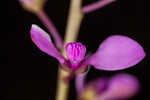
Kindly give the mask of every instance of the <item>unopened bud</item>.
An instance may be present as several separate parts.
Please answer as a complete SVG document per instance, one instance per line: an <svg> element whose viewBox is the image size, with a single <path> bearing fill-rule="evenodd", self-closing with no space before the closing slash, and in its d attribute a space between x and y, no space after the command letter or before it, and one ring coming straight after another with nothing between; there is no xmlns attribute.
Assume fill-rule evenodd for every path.
<svg viewBox="0 0 150 100"><path fill-rule="evenodd" d="M35 13L37 13L41 11L42 10L45 3L45 0L19 0L19 1L25 10Z"/></svg>

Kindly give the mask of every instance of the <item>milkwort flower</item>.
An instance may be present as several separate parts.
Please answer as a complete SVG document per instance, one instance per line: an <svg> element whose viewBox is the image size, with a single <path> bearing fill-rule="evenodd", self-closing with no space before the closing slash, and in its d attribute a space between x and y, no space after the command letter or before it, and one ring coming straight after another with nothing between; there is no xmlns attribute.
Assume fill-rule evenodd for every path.
<svg viewBox="0 0 150 100"><path fill-rule="evenodd" d="M139 82L136 77L133 76L128 74L123 73L119 73L121 74L118 74L110 78L109 77L105 77L99 78L95 80L90 82L83 87L85 88L80 88L79 96L78 100L126 100L134 96L138 93L140 87L139 86ZM79 86L81 85L77 85L77 88L81 87ZM84 79L83 80L84 82Z"/></svg>
<svg viewBox="0 0 150 100"><path fill-rule="evenodd" d="M64 69L70 72L77 73L82 71L80 70L87 69L88 64L89 65L93 65L92 66L99 70L109 70L107 71L114 70L119 70L131 67L132 66L133 66L139 62L145 57L145 53L142 47L134 40L126 36L118 35L114 35L109 37L103 41L96 52L92 55L86 58L84 57L86 53L86 48L82 43L78 42L70 42L65 46L67 59L59 52L52 42L50 36L44 31L39 27L36 25L32 25L31 32L30 30L32 40L40 50L57 59Z"/></svg>

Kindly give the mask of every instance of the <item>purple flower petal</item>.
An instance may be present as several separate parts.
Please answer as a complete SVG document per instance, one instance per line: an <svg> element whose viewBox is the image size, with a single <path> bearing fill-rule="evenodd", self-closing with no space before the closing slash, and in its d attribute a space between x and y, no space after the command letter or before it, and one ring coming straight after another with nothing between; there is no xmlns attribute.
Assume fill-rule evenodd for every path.
<svg viewBox="0 0 150 100"><path fill-rule="evenodd" d="M51 39L49 35L39 27L36 25L32 25L32 27L30 31L31 35L31 38L32 40L40 50L46 53L51 56L55 57L60 63L64 64L65 63L65 59L61 54L56 48L51 41Z"/></svg>
<svg viewBox="0 0 150 100"><path fill-rule="evenodd" d="M127 99L132 97L136 95L135 94L139 91L139 83L137 79L133 76L126 74L119 74L111 78L108 85L109 85L107 89L107 91L105 91L102 95L101 93L99 97L100 99L101 100L114 100L123 99ZM97 100L99 100L98 97Z"/></svg>
<svg viewBox="0 0 150 100"><path fill-rule="evenodd" d="M79 100L81 99L82 100L82 98L86 100L121 100L128 99L136 95L139 90L139 83L136 77L135 77L131 75L122 73L123 74L118 74L114 76L111 78L105 77L99 78L93 81L92 81L85 86L83 87L85 87L79 95ZM91 96L88 96L89 95Z"/></svg>
<svg viewBox="0 0 150 100"><path fill-rule="evenodd" d="M127 68L132 66L138 63L145 57L145 53L142 47L134 40L126 36L116 35L114 35L109 37L105 40L103 42L100 46L96 53L88 59L88 63L92 65L96 68L102 70L119 70Z"/></svg>
<svg viewBox="0 0 150 100"><path fill-rule="evenodd" d="M96 80L91 82L90 84L89 82L89 87L91 85L92 87L92 84L95 89L97 94L100 95L98 94L102 95L105 91L107 91L109 84L109 78L107 77L102 77L98 79L96 79Z"/></svg>

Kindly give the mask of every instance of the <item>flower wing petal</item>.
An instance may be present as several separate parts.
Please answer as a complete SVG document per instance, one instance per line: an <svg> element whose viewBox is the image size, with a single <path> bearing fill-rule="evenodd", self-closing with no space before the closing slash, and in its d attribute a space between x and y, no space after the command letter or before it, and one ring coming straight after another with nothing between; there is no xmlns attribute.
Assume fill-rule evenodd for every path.
<svg viewBox="0 0 150 100"><path fill-rule="evenodd" d="M30 31L31 37L32 40L39 49L49 55L56 58L60 63L65 63L65 59L61 54L56 48L53 44L49 35L43 30L38 26L33 24Z"/></svg>
<svg viewBox="0 0 150 100"><path fill-rule="evenodd" d="M103 42L100 46L96 53L90 57L88 63L92 65L96 68L102 70L119 70L127 68L132 66L138 63L145 57L145 53L143 49L139 43L138 43L134 40L126 36L118 35L114 35L109 37L105 40Z"/></svg>
<svg viewBox="0 0 150 100"><path fill-rule="evenodd" d="M139 90L139 83L137 79L135 79L137 78L128 74L118 74L114 76L110 79L109 84L107 91L106 91L102 94L100 96L100 100L113 100L126 99L130 98L134 96L135 96L135 95Z"/></svg>

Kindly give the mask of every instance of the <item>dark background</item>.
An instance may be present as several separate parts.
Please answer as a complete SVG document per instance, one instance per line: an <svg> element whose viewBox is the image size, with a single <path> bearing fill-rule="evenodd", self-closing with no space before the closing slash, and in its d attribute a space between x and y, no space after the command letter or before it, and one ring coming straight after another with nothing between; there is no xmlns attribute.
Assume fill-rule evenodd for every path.
<svg viewBox="0 0 150 100"><path fill-rule="evenodd" d="M32 42L30 38L29 31L32 24L37 24L45 30L47 30L35 15L24 10L20 5L17 0L9 0L8 5L8 9L7 30L3 31L8 38L2 36L1 40L4 41L1 46L8 49L1 49L1 57L2 59L0 65L2 69L1 89L5 100L55 100L56 85L58 65L58 62L53 58L40 51ZM140 43L143 47L147 55L145 59L141 62L133 67L125 70L112 72L106 71L99 71L93 68L90 71L88 77L88 81L96 78L102 76L111 76L119 72L126 72L136 76L139 80L141 84L141 91L136 97L130 100L149 100L150 98L149 94L150 86L150 71L149 73L150 61L149 57L150 55L150 12L148 0L119 0L112 4L101 9L86 15L81 25L81 28L78 40L79 41L86 45L88 52L92 53L95 52L101 42L107 37L113 34L120 34L128 36L134 39ZM64 36L68 11L69 4L70 0L47 0L48 1L46 4L45 9L47 13L51 18L55 24L62 36ZM69 100L76 100L76 94L74 86L74 79L71 83L71 86L69 94ZM91 3L98 0L83 0L83 5Z"/></svg>

